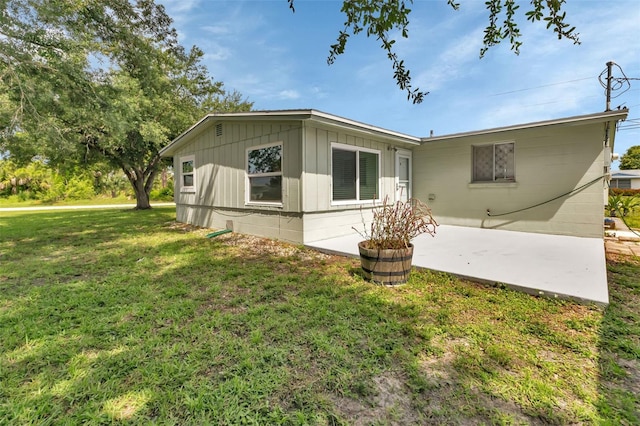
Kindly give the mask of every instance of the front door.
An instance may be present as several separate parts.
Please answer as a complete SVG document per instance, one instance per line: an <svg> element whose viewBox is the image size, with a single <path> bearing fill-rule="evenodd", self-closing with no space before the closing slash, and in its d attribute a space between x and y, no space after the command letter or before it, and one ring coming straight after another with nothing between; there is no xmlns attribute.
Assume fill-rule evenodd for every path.
<svg viewBox="0 0 640 426"><path fill-rule="evenodd" d="M411 198L411 189L412 161L411 151L399 150L396 153L396 168L395 166L396 174L395 178L396 188L396 201L406 201Z"/></svg>

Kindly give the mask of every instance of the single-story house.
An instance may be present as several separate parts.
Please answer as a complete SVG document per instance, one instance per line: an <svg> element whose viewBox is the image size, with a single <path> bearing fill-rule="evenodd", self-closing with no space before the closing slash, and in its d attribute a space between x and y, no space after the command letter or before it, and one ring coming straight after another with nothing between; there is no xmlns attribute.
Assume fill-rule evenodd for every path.
<svg viewBox="0 0 640 426"><path fill-rule="evenodd" d="M386 197L392 200L414 197L427 202L440 224L585 237L603 238L604 214L616 124L627 117L626 109L443 136L415 137L311 109L209 114L179 136L161 151L161 156L174 158L176 215L178 221L211 228L230 228L236 232L274 238L304 244L352 233L370 218L371 209Z"/></svg>
<svg viewBox="0 0 640 426"><path fill-rule="evenodd" d="M610 188L631 189L640 189L640 170L619 170L611 173Z"/></svg>

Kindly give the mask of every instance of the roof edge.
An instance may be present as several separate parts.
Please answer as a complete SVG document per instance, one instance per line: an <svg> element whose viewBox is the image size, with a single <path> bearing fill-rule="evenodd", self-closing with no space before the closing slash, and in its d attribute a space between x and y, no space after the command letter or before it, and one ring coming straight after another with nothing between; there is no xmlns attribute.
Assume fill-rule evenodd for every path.
<svg viewBox="0 0 640 426"><path fill-rule="evenodd" d="M462 132L439 136L423 137L420 139L422 144L435 141L439 141L462 137L490 134L491 133L497 133L515 130L519 130L538 127L566 124L579 123L589 121L611 121L624 120L627 116L629 111L626 107L622 109L607 111L596 113L542 121L493 128L475 131Z"/></svg>
<svg viewBox="0 0 640 426"><path fill-rule="evenodd" d="M260 118L270 120L283 119L308 120L320 123L331 125L384 137L395 141L412 145L420 145L421 139L417 137L371 125L313 109L297 109L293 110L275 110L220 113L212 113L208 114L174 139L158 153L163 157L167 157L172 156L174 152L184 139L186 138L207 121L218 119L233 120L240 120L250 118Z"/></svg>

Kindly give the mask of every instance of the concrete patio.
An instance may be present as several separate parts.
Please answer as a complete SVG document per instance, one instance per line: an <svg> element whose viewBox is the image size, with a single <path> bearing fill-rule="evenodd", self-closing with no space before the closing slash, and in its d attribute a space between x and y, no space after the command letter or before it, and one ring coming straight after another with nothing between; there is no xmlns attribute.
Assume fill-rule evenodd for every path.
<svg viewBox="0 0 640 426"><path fill-rule="evenodd" d="M423 235L414 240L413 266L446 272L484 282L504 284L533 294L574 299L603 305L609 303L604 242L602 238L586 238L441 225L437 229L437 234L434 238ZM358 256L357 243L363 239L355 231L352 235L313 242L306 245L321 251L351 256Z"/></svg>

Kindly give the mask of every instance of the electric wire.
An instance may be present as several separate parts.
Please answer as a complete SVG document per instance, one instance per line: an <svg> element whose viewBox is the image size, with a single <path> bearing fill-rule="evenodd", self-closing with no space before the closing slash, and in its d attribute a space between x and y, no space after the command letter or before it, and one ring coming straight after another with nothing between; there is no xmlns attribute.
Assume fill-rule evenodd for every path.
<svg viewBox="0 0 640 426"><path fill-rule="evenodd" d="M622 221L632 233L639 237L640 237L640 233L639 233L632 228L627 222L625 218L624 212L621 210L619 206L615 208L616 214L617 212L619 216ZM609 182L607 182L608 189L611 189Z"/></svg>
<svg viewBox="0 0 640 426"><path fill-rule="evenodd" d="M613 63L612 65L616 66L623 77L611 77L611 86L610 99L614 99L620 96L631 88L630 80L638 80L635 78L630 78L626 76L620 65ZM608 68L605 68L598 77L598 79L601 85L605 90L605 96L609 87L607 79ZM622 91L614 96L612 92L620 90L625 87Z"/></svg>
<svg viewBox="0 0 640 426"><path fill-rule="evenodd" d="M512 211L503 213L495 214L490 213L490 211L487 211L487 215L490 217L497 217L504 216L532 209L549 203L564 197L569 196L586 188L592 185L597 182L608 175L603 175L579 187L565 193L543 202L538 203L534 205Z"/></svg>

